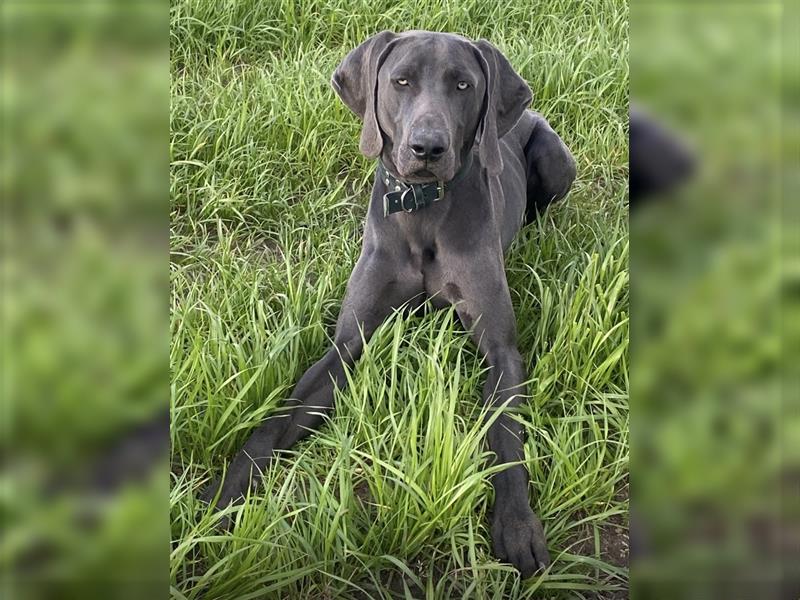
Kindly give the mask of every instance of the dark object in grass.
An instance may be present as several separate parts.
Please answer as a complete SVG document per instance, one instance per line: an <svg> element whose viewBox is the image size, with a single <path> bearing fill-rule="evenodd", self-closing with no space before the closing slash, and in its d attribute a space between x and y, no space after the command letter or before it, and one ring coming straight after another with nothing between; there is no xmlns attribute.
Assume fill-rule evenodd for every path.
<svg viewBox="0 0 800 600"><path fill-rule="evenodd" d="M54 479L48 482L45 491L47 495L56 495L68 492L76 492L90 495L109 496L119 492L127 485L140 482L152 474L158 463L168 455L170 442L170 416L168 410L163 410L117 434L112 443L98 451L96 457L75 473L59 472Z"/></svg>
<svg viewBox="0 0 800 600"><path fill-rule="evenodd" d="M416 31L397 34L386 31L373 36L346 56L333 75L332 85L344 103L364 122L359 147L367 157L379 158L389 177L376 175L365 226L362 253L350 277L331 349L302 376L281 414L270 417L255 430L231 464L222 483L216 482L206 490L206 499L222 507L240 499L254 475L266 470L277 452L289 448L319 426L332 408L335 387L347 385L343 365L351 365L360 357L364 342L393 310L404 306L414 310L428 300L439 309L452 304L491 368L484 386L484 401L497 408L514 409L524 398L527 375L516 343L516 324L504 268L504 255L521 226L554 201L566 196L576 175L575 161L563 142L541 115L526 109L532 98L530 89L498 49L485 40L474 42L457 35ZM489 428L488 440L499 464L514 463L492 477L495 494L491 530L495 555L513 564L526 578L550 562L542 525L530 507L528 473L523 464L523 430L504 409ZM385 215L385 195L406 191L405 211ZM442 196L419 207L414 200L432 185L443 187Z"/></svg>
<svg viewBox="0 0 800 600"><path fill-rule="evenodd" d="M684 143L674 134L636 107L631 107L629 129L629 180L630 202L632 207L638 205L644 201L656 198L674 189L692 176L695 169L695 158Z"/></svg>

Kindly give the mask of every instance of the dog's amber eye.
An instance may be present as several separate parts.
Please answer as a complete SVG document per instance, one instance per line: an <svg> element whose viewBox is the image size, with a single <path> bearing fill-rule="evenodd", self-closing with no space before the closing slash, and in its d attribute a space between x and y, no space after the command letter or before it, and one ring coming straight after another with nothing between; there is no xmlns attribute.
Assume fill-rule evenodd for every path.
<svg viewBox="0 0 800 600"><path fill-rule="evenodd" d="M461 81L457 83L457 89L460 90L465 90L469 87L469 83L468 83L464 81Z"/></svg>
<svg viewBox="0 0 800 600"><path fill-rule="evenodd" d="M407 86L408 84L408 80L406 79L401 78L396 80L396 83L401 86Z"/></svg>

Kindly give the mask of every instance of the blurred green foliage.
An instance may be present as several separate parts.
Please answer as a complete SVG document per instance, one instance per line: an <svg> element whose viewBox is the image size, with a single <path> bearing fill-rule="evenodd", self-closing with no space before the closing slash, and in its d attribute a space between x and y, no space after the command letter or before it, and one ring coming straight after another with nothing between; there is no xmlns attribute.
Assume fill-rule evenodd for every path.
<svg viewBox="0 0 800 600"><path fill-rule="evenodd" d="M168 125L167 10L156 3L89 2L68 4L6 1L1 8L3 161L0 176L3 192L2 268L3 276L3 416L0 562L4 597L139 597L156 587L166 588L167 493L165 459L134 482L103 461L136 426L150 421L166 408L168 339L165 300L167 292L167 163L166 132Z"/></svg>
<svg viewBox="0 0 800 600"><path fill-rule="evenodd" d="M631 216L634 369L633 373L632 449L634 537L641 544L632 576L641 597L785 597L785 582L799 575L788 550L798 525L785 514L785 487L798 463L784 435L797 438L798 421L784 418L797 398L786 385L782 352L787 342L797 344L797 312L783 309L783 288L796 286L796 257L785 254L782 215L782 141L791 129L781 129L781 2L701 5L653 2L634 5L631 16L631 96L690 143L700 164L693 184Z"/></svg>

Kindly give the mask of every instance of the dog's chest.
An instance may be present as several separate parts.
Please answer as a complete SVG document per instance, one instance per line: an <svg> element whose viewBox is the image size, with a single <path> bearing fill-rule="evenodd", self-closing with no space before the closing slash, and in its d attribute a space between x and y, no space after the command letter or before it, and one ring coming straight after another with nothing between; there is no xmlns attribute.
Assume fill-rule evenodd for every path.
<svg viewBox="0 0 800 600"><path fill-rule="evenodd" d="M401 252L411 273L418 277L427 296L434 297L434 303L443 297L443 290L447 284L457 282L459 278L459 269L454 264L454 257L462 256L468 247L479 245L475 238L475 231L460 221L459 215L441 210L446 207L434 206L427 210L426 214L399 214L393 229L394 244L403 248Z"/></svg>
<svg viewBox="0 0 800 600"><path fill-rule="evenodd" d="M435 241L420 245L409 245L409 255L412 268L418 273L421 278L422 284L427 296L435 296L439 293L443 286L440 250Z"/></svg>
<svg viewBox="0 0 800 600"><path fill-rule="evenodd" d="M443 262L447 255L444 239L438 238L434 235L410 236L404 240L407 255L407 261L411 270L420 278L422 286L427 296L440 296L443 285Z"/></svg>

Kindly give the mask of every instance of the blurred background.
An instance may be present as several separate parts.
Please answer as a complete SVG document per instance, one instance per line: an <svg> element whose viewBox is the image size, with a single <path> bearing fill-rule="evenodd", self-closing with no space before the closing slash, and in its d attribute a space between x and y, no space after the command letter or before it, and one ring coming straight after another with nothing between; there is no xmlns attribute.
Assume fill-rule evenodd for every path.
<svg viewBox="0 0 800 600"><path fill-rule="evenodd" d="M167 407L169 399L167 285L168 219L168 6L162 2L50 2L7 0L1 6L2 248L2 466L0 470L2 597L139 598L153 590L166 593L168 549ZM797 381L800 279L797 194L800 91L796 11L790 3L751 0L734 3L632 1L631 5L631 96L644 118L659 125L693 167L681 171L681 183L635 196L631 212L633 320L632 387L632 594L636 597L798 598L800 534L800 413ZM649 165L674 165L657 150L641 159Z"/></svg>
<svg viewBox="0 0 800 600"><path fill-rule="evenodd" d="M162 2L53 2L5 0L0 6L2 121L2 366L2 466L0 470L0 513L2 517L0 598L141 598L155 588L162 598L167 589L168 493L166 450L168 446L168 291L167 287L168 197L168 7Z"/></svg>
<svg viewBox="0 0 800 600"><path fill-rule="evenodd" d="M797 222L798 77L796 15L780 2L651 2L631 3L631 96L635 117L631 125L632 369L631 481L632 591L635 598L797 598L800 561L799 480L800 423L797 400L798 299L799 284ZM636 172L650 174L651 186L636 185Z"/></svg>

